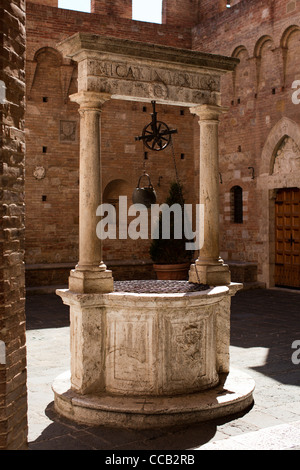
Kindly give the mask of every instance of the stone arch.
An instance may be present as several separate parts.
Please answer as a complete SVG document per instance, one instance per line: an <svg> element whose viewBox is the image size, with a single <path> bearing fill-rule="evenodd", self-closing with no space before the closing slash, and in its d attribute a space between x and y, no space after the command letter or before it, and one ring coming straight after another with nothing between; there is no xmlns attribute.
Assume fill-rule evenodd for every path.
<svg viewBox="0 0 300 470"><path fill-rule="evenodd" d="M62 56L59 51L51 47L46 46L37 50L32 54L31 58L27 58L27 67L26 71L27 75L27 93L28 99L32 99L31 93L34 86L36 87L37 76L38 72L39 74L43 76L44 72L40 73L41 68L43 69L43 63L48 60L49 65L53 66L56 70L62 65L63 61Z"/></svg>
<svg viewBox="0 0 300 470"><path fill-rule="evenodd" d="M294 141L296 145L300 148L300 126L289 118L283 117L273 128L269 134L263 148L261 162L261 167L260 174L266 174L271 175L273 171L275 159L276 154L280 146L287 137L289 137Z"/></svg>
<svg viewBox="0 0 300 470"><path fill-rule="evenodd" d="M105 187L103 193L103 202L106 203L111 203L113 204L118 202L119 195L120 196L131 196L132 189L130 185L126 180L120 179L114 179L116 180L111 180Z"/></svg>
<svg viewBox="0 0 300 470"><path fill-rule="evenodd" d="M266 88L270 88L278 85L278 66L276 57L273 52L274 52L275 48L274 42L272 37L268 35L264 35L257 41L254 50L254 56L256 60L256 70L257 90L261 91Z"/></svg>
<svg viewBox="0 0 300 470"><path fill-rule="evenodd" d="M32 75L32 82L30 88L30 98L40 101L43 96L45 100L50 96L56 101L62 101L61 67L63 62L61 54L55 49L51 47L44 47L36 51L32 65L34 68Z"/></svg>
<svg viewBox="0 0 300 470"><path fill-rule="evenodd" d="M290 86L292 82L296 79L300 79L300 60L298 51L299 47L300 29L299 25L290 25L284 32L281 38L280 44L282 52L283 60L283 67L284 85Z"/></svg>
<svg viewBox="0 0 300 470"><path fill-rule="evenodd" d="M264 47L267 42L271 42L274 43L273 40L273 38L269 35L262 35L257 41L254 48L254 57L258 58L261 57L263 47Z"/></svg>
<svg viewBox="0 0 300 470"><path fill-rule="evenodd" d="M300 26L296 25L291 25L283 32L280 43L281 47L284 49L288 47L288 43L291 35L297 31L300 31Z"/></svg>
<svg viewBox="0 0 300 470"><path fill-rule="evenodd" d="M54 48L46 46L39 49L35 52L34 57L34 61L38 62L38 63L44 58L42 57L46 55L51 57L52 55L53 63L57 63L57 67L58 66L62 65L63 59L61 53Z"/></svg>
<svg viewBox="0 0 300 470"><path fill-rule="evenodd" d="M237 58L239 57L240 52L245 51L248 53L247 49L244 45L241 45L237 46L234 50L231 55L232 57Z"/></svg>
<svg viewBox="0 0 300 470"><path fill-rule="evenodd" d="M235 98L240 99L245 96L248 95L251 88L252 76L249 59L249 53L247 49L244 45L240 45L234 49L233 54L232 52L232 57L239 59L239 63L236 67L232 75L233 85L233 92Z"/></svg>

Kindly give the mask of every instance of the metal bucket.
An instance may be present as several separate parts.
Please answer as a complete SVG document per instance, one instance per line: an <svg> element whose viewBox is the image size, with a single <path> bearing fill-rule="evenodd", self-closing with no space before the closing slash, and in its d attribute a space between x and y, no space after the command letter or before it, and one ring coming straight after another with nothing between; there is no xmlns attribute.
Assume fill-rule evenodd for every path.
<svg viewBox="0 0 300 470"><path fill-rule="evenodd" d="M150 179L149 175L145 173L139 179L137 187L134 190L132 196L132 200L133 204L142 204L148 208L152 205L150 204L155 204L156 202L156 194ZM149 184L147 186L141 187L140 186L140 182L143 177L147 177L148 179Z"/></svg>

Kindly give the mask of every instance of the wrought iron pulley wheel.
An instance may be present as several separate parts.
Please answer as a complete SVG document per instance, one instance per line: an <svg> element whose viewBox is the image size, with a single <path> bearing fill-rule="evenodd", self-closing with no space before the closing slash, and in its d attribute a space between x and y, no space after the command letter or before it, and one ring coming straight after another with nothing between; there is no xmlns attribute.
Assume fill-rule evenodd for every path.
<svg viewBox="0 0 300 470"><path fill-rule="evenodd" d="M177 129L170 130L168 126L163 122L157 120L157 113L155 109L155 101L152 101L153 110L151 123L145 126L143 130L142 135L136 138L136 140L143 140L145 146L149 149L155 151L160 151L165 149L170 143L171 139L171 135L177 133Z"/></svg>

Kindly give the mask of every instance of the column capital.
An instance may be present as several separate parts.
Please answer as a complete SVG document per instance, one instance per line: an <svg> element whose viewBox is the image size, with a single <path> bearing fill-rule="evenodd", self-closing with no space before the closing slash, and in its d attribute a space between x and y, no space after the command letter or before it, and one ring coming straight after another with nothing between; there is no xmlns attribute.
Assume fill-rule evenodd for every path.
<svg viewBox="0 0 300 470"><path fill-rule="evenodd" d="M102 105L107 101L111 99L111 95L106 93L97 92L91 91L80 91L80 92L70 95L70 100L80 105L80 109L95 109L101 111Z"/></svg>
<svg viewBox="0 0 300 470"><path fill-rule="evenodd" d="M199 120L217 120L219 119L219 115L226 113L228 110L228 108L215 105L204 104L202 105L198 105L190 108L190 112L199 116Z"/></svg>

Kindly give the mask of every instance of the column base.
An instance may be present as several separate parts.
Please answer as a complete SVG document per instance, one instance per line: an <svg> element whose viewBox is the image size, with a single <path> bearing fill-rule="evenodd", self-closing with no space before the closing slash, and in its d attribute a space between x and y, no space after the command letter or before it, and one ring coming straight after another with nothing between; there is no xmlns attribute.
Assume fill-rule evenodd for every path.
<svg viewBox="0 0 300 470"><path fill-rule="evenodd" d="M76 270L71 270L69 278L69 290L76 293L108 293L113 292L114 288L112 273L113 272L109 270L101 271L81 271L74 269Z"/></svg>
<svg viewBox="0 0 300 470"><path fill-rule="evenodd" d="M208 265L202 265L195 263L197 264L192 264L190 268L189 275L189 282L196 283L206 284L210 286L220 286L229 285L231 282L231 274L228 265L224 264Z"/></svg>
<svg viewBox="0 0 300 470"><path fill-rule="evenodd" d="M210 390L177 396L159 397L145 397L119 396L106 394L92 395L80 395L70 389L70 380L68 371L57 377L53 384L55 410L60 415L75 422L93 426L103 426L138 429L145 429L169 426L192 424L228 416L245 411L252 405L254 400L253 395L255 383L251 377L244 373L233 369L229 374L223 374L218 385Z"/></svg>

